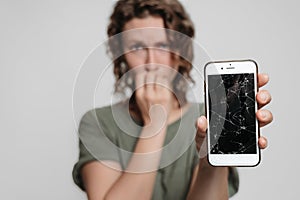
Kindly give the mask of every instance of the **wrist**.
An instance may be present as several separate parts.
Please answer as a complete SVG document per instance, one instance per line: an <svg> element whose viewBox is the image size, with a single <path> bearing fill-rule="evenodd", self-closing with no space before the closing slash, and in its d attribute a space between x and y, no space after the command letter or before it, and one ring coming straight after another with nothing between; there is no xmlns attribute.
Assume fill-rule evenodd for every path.
<svg viewBox="0 0 300 200"><path fill-rule="evenodd" d="M208 163L208 161L203 161L205 160L201 159L199 165L199 171L206 173L210 175L216 174L221 175L219 174L224 174L228 175L229 171L228 167L224 166L226 167L219 167L213 166Z"/></svg>

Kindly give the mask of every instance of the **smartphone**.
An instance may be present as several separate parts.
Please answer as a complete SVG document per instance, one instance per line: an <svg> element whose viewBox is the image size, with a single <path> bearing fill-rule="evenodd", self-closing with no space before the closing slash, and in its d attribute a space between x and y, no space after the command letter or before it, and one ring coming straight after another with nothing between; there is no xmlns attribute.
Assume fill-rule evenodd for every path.
<svg viewBox="0 0 300 200"><path fill-rule="evenodd" d="M208 122L207 137L208 159L209 163L214 166L255 166L259 164L260 160L260 150L258 146L259 130L258 122L256 116L257 107L256 96L258 90L257 85L257 79L258 67L255 61L251 60L235 60L233 61L222 61L210 62L205 65L205 97L206 113Z"/></svg>

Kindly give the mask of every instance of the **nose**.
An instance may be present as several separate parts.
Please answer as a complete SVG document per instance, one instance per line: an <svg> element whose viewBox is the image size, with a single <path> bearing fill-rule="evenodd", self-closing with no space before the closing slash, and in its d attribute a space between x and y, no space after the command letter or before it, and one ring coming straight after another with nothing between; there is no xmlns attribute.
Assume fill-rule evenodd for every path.
<svg viewBox="0 0 300 200"><path fill-rule="evenodd" d="M157 69L158 67L158 65L156 61L155 48L150 48L152 47L148 48L147 49L146 65L145 69L148 71L152 71Z"/></svg>

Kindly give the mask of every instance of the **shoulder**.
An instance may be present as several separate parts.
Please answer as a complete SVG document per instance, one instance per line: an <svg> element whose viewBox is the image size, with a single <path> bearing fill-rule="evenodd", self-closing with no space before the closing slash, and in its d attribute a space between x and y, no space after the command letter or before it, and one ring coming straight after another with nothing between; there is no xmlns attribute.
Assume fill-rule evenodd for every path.
<svg viewBox="0 0 300 200"><path fill-rule="evenodd" d="M84 113L82 117L82 119L86 118L90 118L92 116L100 116L110 114L112 109L113 108L111 107L115 105L109 105L109 106L100 107L91 109Z"/></svg>
<svg viewBox="0 0 300 200"><path fill-rule="evenodd" d="M84 122L93 123L106 123L110 124L114 122L115 121L115 117L121 115L119 114L124 113L124 107L125 107L124 103L116 103L118 104L109 105L101 107L95 108L89 110L84 114L83 115L81 119L81 123L86 123Z"/></svg>

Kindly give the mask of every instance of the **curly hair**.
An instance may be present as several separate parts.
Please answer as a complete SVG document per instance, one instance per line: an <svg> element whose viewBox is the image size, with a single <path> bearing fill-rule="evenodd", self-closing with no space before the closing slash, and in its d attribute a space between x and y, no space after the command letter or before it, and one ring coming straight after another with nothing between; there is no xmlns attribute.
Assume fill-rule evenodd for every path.
<svg viewBox="0 0 300 200"><path fill-rule="evenodd" d="M127 22L134 18L145 18L149 16L157 16L163 18L164 26L167 30L171 30L185 36L178 38L179 34L174 34L178 36L172 40L176 42L176 48L179 52L179 66L178 71L180 75L175 77L173 83L174 91L178 99L182 99L180 103L186 103L186 94L187 86L186 79L192 83L194 82L190 75L192 67L191 61L193 60L193 47L191 39L194 37L194 26L189 16L181 4L178 0L118 0L115 6L112 14L110 17L110 21L107 30L108 37L110 38L124 31L124 27ZM115 37L118 39L110 39L108 43L108 53L113 57L114 71L113 71L116 79L115 92L124 92L125 87L132 88L132 82L123 84L116 84L120 79L128 70L128 68L123 51L122 41L122 37Z"/></svg>

